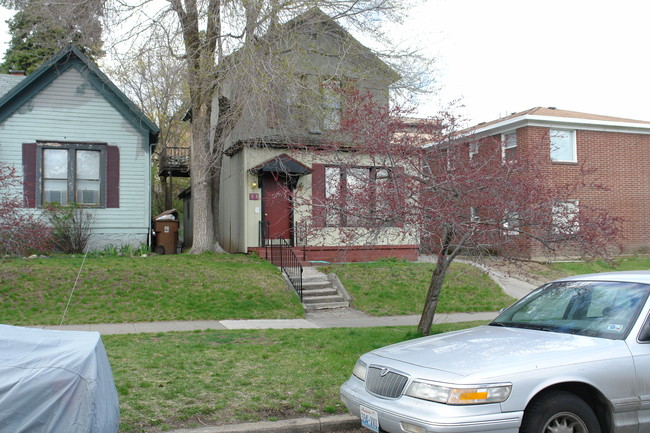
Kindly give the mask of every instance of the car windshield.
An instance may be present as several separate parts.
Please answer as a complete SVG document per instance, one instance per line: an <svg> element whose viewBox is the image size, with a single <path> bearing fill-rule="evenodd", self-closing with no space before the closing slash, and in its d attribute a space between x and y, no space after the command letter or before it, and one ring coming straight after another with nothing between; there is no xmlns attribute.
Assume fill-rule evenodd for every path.
<svg viewBox="0 0 650 433"><path fill-rule="evenodd" d="M536 290L500 314L490 325L523 328L563 333L592 336L613 339L624 339L633 325L648 295L650 285L622 282L584 281L551 282Z"/></svg>

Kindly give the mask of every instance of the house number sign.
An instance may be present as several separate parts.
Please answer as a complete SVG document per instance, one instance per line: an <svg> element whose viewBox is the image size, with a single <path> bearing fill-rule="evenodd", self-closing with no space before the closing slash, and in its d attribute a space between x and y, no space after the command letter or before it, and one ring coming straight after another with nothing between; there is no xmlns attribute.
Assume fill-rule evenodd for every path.
<svg viewBox="0 0 650 433"><path fill-rule="evenodd" d="M249 200L259 200L259 193L249 193Z"/></svg>

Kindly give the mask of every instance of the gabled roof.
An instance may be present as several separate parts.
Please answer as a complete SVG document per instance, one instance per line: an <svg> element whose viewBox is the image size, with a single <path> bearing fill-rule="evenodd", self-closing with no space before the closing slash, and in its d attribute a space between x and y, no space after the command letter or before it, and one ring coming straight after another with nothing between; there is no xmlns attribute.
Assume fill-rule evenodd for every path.
<svg viewBox="0 0 650 433"><path fill-rule="evenodd" d="M42 90L64 72L73 67L79 71L89 82L97 92L104 96L111 105L119 112L138 130L149 135L150 144L157 143L159 129L104 73L100 71L96 64L75 47L71 46L61 50L27 77L22 79L3 95L0 92L0 123L6 119L32 97Z"/></svg>
<svg viewBox="0 0 650 433"><path fill-rule="evenodd" d="M308 31L316 26L323 26L317 33L322 33L325 28L328 33L337 35L342 40L348 41L354 48L355 54L359 55L388 77L392 83L401 79L400 75L389 66L367 47L361 43L331 17L325 13L318 7L314 7L286 22L283 26L291 30L301 32Z"/></svg>
<svg viewBox="0 0 650 433"><path fill-rule="evenodd" d="M531 109L515 113L493 121L480 123L459 133L462 134L492 135L515 129L524 126L552 126L570 128L639 133L650 134L650 121L637 120L558 109L554 107L536 107Z"/></svg>

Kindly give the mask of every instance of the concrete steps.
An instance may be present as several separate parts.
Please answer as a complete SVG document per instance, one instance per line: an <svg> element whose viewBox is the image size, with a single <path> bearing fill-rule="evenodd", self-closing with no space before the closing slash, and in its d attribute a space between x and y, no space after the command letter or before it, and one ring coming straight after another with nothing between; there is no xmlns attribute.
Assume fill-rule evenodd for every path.
<svg viewBox="0 0 650 433"><path fill-rule="evenodd" d="M311 267L305 267L303 274L303 287L302 298L303 308L307 311L349 307L349 297L338 280L335 276L329 276Z"/></svg>

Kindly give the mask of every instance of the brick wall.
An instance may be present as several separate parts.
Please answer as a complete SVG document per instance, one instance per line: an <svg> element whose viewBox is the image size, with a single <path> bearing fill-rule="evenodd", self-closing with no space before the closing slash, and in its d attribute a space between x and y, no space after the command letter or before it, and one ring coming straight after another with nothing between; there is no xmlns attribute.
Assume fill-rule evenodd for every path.
<svg viewBox="0 0 650 433"><path fill-rule="evenodd" d="M580 200L580 205L610 209L613 215L623 218L623 252L650 252L650 135L584 130L576 130L576 145L577 163L552 162L549 155L550 143L549 128L527 126L519 129L517 154L519 158L533 151L540 155L551 182L565 183L570 182L579 175L582 167L596 169L593 175L608 191L583 188L577 193L576 199Z"/></svg>

